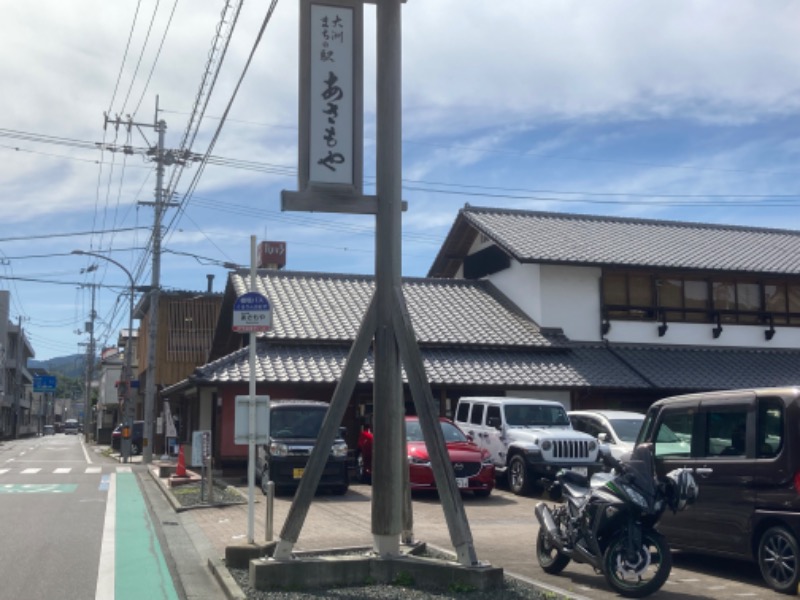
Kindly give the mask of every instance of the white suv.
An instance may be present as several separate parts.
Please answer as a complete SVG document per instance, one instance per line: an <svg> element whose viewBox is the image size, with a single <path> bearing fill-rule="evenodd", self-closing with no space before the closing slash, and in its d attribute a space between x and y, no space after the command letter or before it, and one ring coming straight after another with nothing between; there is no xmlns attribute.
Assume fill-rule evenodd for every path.
<svg viewBox="0 0 800 600"><path fill-rule="evenodd" d="M559 402L538 399L503 397L462 397L458 403L454 420L477 444L490 452L497 473L507 473L509 488L517 495L530 493L537 482L544 480L548 486L560 469L568 468L590 475L600 469L597 440L589 435L573 430L565 408Z"/></svg>
<svg viewBox="0 0 800 600"><path fill-rule="evenodd" d="M596 438L601 443L606 444L614 457L620 459L628 457L633 449L645 415L640 413L626 411L608 410L582 410L567 412L572 425L575 430L584 432Z"/></svg>

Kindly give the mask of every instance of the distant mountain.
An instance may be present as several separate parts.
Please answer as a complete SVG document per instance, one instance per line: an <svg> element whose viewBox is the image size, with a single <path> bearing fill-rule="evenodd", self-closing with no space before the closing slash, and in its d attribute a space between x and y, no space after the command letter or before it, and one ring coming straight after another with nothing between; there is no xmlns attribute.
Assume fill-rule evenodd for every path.
<svg viewBox="0 0 800 600"><path fill-rule="evenodd" d="M67 376L80 378L85 376L86 358L86 354L75 354L70 356L56 357L44 361L32 360L28 360L28 367L45 369L49 374L59 374Z"/></svg>

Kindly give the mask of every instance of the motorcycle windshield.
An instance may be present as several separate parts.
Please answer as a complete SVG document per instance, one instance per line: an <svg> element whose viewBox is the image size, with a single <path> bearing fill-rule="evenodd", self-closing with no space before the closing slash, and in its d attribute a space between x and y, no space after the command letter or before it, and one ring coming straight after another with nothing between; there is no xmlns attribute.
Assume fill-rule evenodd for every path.
<svg viewBox="0 0 800 600"><path fill-rule="evenodd" d="M655 474L655 465L653 453L649 445L644 444L636 447L633 451L629 460L625 461L625 475L627 480L638 489L649 497L651 501L655 498L657 486Z"/></svg>

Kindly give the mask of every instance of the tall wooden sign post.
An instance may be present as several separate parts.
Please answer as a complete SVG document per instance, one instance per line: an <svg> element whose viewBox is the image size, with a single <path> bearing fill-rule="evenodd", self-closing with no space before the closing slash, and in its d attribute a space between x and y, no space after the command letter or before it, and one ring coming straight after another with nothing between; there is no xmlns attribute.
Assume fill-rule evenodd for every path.
<svg viewBox="0 0 800 600"><path fill-rule="evenodd" d="M301 0L300 35L300 105L299 192L282 192L283 210L376 214L376 290L352 346L321 431L292 504L273 556L276 560L289 559L297 541L329 452L373 340L375 351L372 529L375 553L386 558L400 555L407 476L402 370L404 365L431 461L448 528L460 564L467 566L478 565L470 530L438 420L438 405L433 398L402 292L401 247L401 220L404 204L401 198L402 157L401 84L401 0L377 1L377 137L376 196L362 196L362 91L363 5L361 0Z"/></svg>

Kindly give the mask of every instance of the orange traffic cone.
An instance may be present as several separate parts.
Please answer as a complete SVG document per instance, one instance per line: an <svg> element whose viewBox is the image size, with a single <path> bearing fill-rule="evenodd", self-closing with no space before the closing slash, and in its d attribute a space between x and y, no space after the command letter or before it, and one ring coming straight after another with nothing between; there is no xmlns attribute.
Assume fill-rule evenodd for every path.
<svg viewBox="0 0 800 600"><path fill-rule="evenodd" d="M185 477L187 476L185 463L185 459L183 446L182 443L179 447L178 461L175 474L178 477Z"/></svg>

